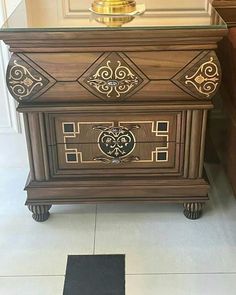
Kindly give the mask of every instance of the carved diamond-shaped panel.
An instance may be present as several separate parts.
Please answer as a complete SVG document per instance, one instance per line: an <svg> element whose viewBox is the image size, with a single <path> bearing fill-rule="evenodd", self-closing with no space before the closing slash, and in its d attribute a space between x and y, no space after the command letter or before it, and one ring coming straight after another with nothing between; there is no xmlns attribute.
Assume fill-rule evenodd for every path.
<svg viewBox="0 0 236 295"><path fill-rule="evenodd" d="M171 80L182 89L194 97L200 99L210 99L214 96L218 89L220 85L221 79L221 71L219 62L216 54L212 51L209 52L203 51L199 56L192 61L189 65L184 68L175 76Z"/></svg>
<svg viewBox="0 0 236 295"><path fill-rule="evenodd" d="M122 53L106 53L91 67L90 67L78 81L82 85L96 96L104 100L113 101L122 100L127 98L136 92L141 88L147 83L149 82L148 78Z"/></svg>
<svg viewBox="0 0 236 295"><path fill-rule="evenodd" d="M23 54L19 55L13 54L9 63L6 76L8 89L12 96L18 101L30 101L38 97L50 87L56 83L56 81L24 55Z"/></svg>

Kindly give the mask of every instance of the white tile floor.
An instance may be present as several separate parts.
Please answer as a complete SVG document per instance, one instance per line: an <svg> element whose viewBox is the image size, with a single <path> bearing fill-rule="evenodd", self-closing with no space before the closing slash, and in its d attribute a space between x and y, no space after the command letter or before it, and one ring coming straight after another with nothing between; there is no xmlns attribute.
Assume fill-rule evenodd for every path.
<svg viewBox="0 0 236 295"><path fill-rule="evenodd" d="M23 206L26 197L22 189L28 172L22 168L0 169L0 276L0 295L62 295L67 254L126 254L126 295L151 295L155 294L168 295L236 295L236 201L223 171L219 165L212 164L207 166L208 175L212 184L211 199L202 218L196 221L189 221L182 214L182 205L141 204L137 205L101 205L97 206L93 205L55 206L51 209L51 217L46 223L37 223L32 220L29 211Z"/></svg>

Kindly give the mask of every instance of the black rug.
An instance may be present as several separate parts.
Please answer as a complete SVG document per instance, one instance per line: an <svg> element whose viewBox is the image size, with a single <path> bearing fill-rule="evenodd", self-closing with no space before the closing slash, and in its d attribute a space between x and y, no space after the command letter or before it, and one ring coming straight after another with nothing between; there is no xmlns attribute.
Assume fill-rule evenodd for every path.
<svg viewBox="0 0 236 295"><path fill-rule="evenodd" d="M68 257L65 281L63 295L125 295L125 255L70 255Z"/></svg>

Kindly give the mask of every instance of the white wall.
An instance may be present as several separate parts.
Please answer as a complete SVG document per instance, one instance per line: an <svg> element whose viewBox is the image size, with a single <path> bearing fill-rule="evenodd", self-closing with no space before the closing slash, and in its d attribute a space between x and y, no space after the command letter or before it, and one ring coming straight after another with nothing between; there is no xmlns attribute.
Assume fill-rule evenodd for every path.
<svg viewBox="0 0 236 295"><path fill-rule="evenodd" d="M5 168L14 167L24 167L28 166L25 138L21 131L22 129L22 123L21 119L19 115L16 111L16 103L10 95L6 87L5 79L5 75L6 69L9 59L8 48L1 41L0 46L0 166ZM0 26L3 24L4 20L14 9L21 0L0 0Z"/></svg>
<svg viewBox="0 0 236 295"><path fill-rule="evenodd" d="M20 116L15 111L16 104L12 97L11 98L6 88L5 77L5 73L9 58L8 48L6 47L1 40L0 47L0 96L1 94L0 101L0 133L20 132L21 128L20 120ZM0 0L0 27L4 22L4 21L8 15L10 15L14 9L21 0Z"/></svg>
<svg viewBox="0 0 236 295"><path fill-rule="evenodd" d="M20 2L22 1L20 0L3 0L4 3L5 1L6 10L6 14L9 16Z"/></svg>

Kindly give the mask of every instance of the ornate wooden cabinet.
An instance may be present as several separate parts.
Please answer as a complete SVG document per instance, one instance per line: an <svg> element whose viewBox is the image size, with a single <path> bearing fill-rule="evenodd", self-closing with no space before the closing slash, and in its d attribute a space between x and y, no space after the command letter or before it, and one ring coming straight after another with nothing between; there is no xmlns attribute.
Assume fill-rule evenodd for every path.
<svg viewBox="0 0 236 295"><path fill-rule="evenodd" d="M229 28L228 35L220 42L219 51L219 56L224 70L223 81L221 91L227 116L227 121L226 132L224 135L224 164L235 194L236 196L236 152L235 154L236 146L236 79L236 0L218 0L213 2L214 5L226 22Z"/></svg>
<svg viewBox="0 0 236 295"><path fill-rule="evenodd" d="M212 108L211 99L218 90L221 79L221 70L215 51L217 44L227 32L225 24L210 5L207 10L184 7L166 12L158 9L150 10L148 4L144 14L125 21L123 27L109 27L109 22L117 24L117 18L102 18L88 13L80 17L79 13L70 20L77 25L70 25L67 15L66 26L61 24L61 20L56 23L37 23L28 4L41 5L33 1L27 1L26 9L22 4L15 13L15 21L19 20L19 14L26 11L34 20L33 24L19 24L9 21L1 31L0 36L9 47L12 53L7 72L7 83L10 93L19 103L18 109L24 116L30 164L30 174L25 188L28 196L26 203L37 221L47 220L51 204L115 202L179 202L184 204L184 215L193 220L200 216L204 204L208 199L209 185L203 172L205 135L208 110ZM53 20L57 11L51 11Z"/></svg>

